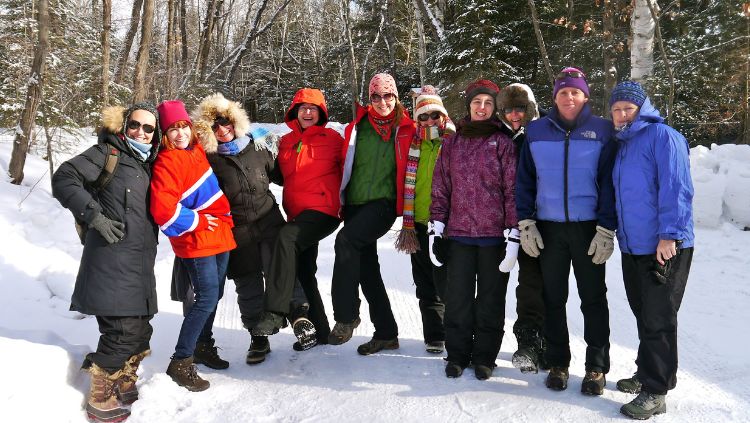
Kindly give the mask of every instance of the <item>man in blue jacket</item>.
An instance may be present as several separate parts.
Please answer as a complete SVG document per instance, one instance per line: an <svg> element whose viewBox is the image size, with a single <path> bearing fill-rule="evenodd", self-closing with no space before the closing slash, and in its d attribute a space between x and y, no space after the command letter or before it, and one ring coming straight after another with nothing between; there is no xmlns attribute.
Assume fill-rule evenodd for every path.
<svg viewBox="0 0 750 423"><path fill-rule="evenodd" d="M647 419L653 415L666 412L665 394L675 387L678 363L677 346L677 313L681 304L692 260L694 241L692 211L693 186L691 181L688 143L682 135L665 124L639 84L626 80L615 87L610 100L610 108L617 133L619 148L613 173L618 221L617 237L622 255L622 269L628 302L636 318L640 342L636 359L637 371L633 377L618 381L617 386L620 391L640 394L620 409L623 414L636 419Z"/></svg>
<svg viewBox="0 0 750 423"><path fill-rule="evenodd" d="M587 344L584 379L580 390L586 395L601 395L606 382L605 375L609 370L609 318L605 279L605 262L613 252L616 223L612 171L616 149L611 122L593 115L589 105L589 89L584 73L575 68L565 68L556 78L553 93L554 105L548 115L527 125L527 141L522 148L517 176L516 197L522 248L530 256L539 257L544 286L545 315L544 334L548 342L545 358L551 368L545 383L549 389L560 391L567 388L571 356L566 316L570 267L572 262L584 319L584 339Z"/></svg>

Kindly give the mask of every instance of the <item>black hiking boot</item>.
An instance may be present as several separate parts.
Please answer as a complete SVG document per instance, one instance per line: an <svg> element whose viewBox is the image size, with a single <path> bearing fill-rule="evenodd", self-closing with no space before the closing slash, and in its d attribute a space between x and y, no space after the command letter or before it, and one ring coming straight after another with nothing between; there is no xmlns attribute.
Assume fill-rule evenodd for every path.
<svg viewBox="0 0 750 423"><path fill-rule="evenodd" d="M618 390L626 393L637 394L641 392L642 386L641 382L637 378L637 374L634 374L632 377L618 380L616 385Z"/></svg>
<svg viewBox="0 0 750 423"><path fill-rule="evenodd" d="M523 373L538 373L540 361L543 354L543 342L539 330L532 328L521 328L517 331L514 331L518 342L518 350L512 355L512 364Z"/></svg>
<svg viewBox="0 0 750 423"><path fill-rule="evenodd" d="M474 370L476 379L481 380L485 380L489 379L492 375L493 369L493 367L479 364L475 364L474 366Z"/></svg>
<svg viewBox="0 0 750 423"><path fill-rule="evenodd" d="M361 345L357 348L357 352L361 355L370 355L378 352L385 349L390 350L399 349L399 343L397 338L387 340L383 340L372 338L371 340Z"/></svg>
<svg viewBox="0 0 750 423"><path fill-rule="evenodd" d="M606 379L604 373L600 372L592 371L587 371L581 385L581 393L588 395L602 395L604 388L606 385Z"/></svg>
<svg viewBox="0 0 750 423"><path fill-rule="evenodd" d="M446 364L445 371L446 377L451 378L457 378L461 376L464 370L464 366L461 366L460 364L453 362L449 362Z"/></svg>
<svg viewBox="0 0 750 423"><path fill-rule="evenodd" d="M623 405L620 410L621 413L631 418L641 420L645 420L656 414L666 413L666 395L653 394L643 391L641 391L635 399L628 403Z"/></svg>
<svg viewBox="0 0 750 423"><path fill-rule="evenodd" d="M246 363L249 365L253 365L258 364L264 361L267 354L271 353L270 344L266 336L251 336L251 342L246 358Z"/></svg>
<svg viewBox="0 0 750 423"><path fill-rule="evenodd" d="M569 376L568 367L551 367L548 375L545 381L545 384L549 389L557 391L562 391L566 389Z"/></svg>
<svg viewBox="0 0 750 423"><path fill-rule="evenodd" d="M426 352L434 354L440 354L444 352L445 348L445 342L443 341L428 341L430 342L425 342L425 346Z"/></svg>
<svg viewBox="0 0 750 423"><path fill-rule="evenodd" d="M229 368L229 362L221 358L218 354L218 349L214 345L215 340L211 339L209 342L197 342L196 347L194 351L193 358L194 363L198 364L202 364L210 368L220 370Z"/></svg>
<svg viewBox="0 0 750 423"><path fill-rule="evenodd" d="M298 340L295 345L299 344L300 351L307 350L317 345L316 329L313 323L305 317L300 317L296 319L292 325L293 331ZM297 349L292 346L296 351Z"/></svg>
<svg viewBox="0 0 750 423"><path fill-rule="evenodd" d="M210 387L210 383L206 380L202 379L197 373L196 367L193 363L193 357L189 357L182 359L172 359L166 372L178 385L184 387L190 391L195 392L204 391Z"/></svg>

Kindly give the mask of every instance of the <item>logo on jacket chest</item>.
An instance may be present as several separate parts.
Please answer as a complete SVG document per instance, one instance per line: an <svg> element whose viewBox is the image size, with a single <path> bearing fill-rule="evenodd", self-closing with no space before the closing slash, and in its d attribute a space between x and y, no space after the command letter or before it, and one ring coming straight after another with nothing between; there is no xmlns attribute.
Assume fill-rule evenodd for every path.
<svg viewBox="0 0 750 423"><path fill-rule="evenodd" d="M597 139L597 134L595 131L591 130L587 130L580 133L583 138L590 139Z"/></svg>

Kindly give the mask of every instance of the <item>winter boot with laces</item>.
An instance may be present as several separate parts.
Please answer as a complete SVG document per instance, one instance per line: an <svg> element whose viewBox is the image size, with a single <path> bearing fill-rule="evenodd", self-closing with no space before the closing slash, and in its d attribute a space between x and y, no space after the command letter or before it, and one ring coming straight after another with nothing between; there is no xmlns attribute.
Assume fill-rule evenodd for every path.
<svg viewBox="0 0 750 423"><path fill-rule="evenodd" d="M138 354L131 356L126 362L120 376L115 383L115 392L118 398L123 404L127 405L131 404L137 400L139 396L136 384L138 377L136 373L142 360L152 352L150 350L146 350Z"/></svg>
<svg viewBox="0 0 750 423"><path fill-rule="evenodd" d="M280 329L287 326L286 319L283 315L273 312L268 311L263 313L261 319L251 330L251 334L254 336L269 336L278 333Z"/></svg>
<svg viewBox="0 0 750 423"><path fill-rule="evenodd" d="M595 371L587 371L581 385L581 393L588 395L602 395L604 388L606 385L606 379L604 373Z"/></svg>
<svg viewBox="0 0 750 423"><path fill-rule="evenodd" d="M313 323L306 317L299 317L292 324L293 331L298 340L299 347L303 350L306 350L312 348L317 345L316 329Z"/></svg>
<svg viewBox="0 0 750 423"><path fill-rule="evenodd" d="M361 355L370 355L378 352L382 350L393 350L399 348L399 343L397 338L387 340L383 340L372 338L371 340L361 345L357 348L357 352Z"/></svg>
<svg viewBox="0 0 750 423"><path fill-rule="evenodd" d="M246 363L249 365L253 365L258 364L264 361L267 354L271 353L270 345L267 336L251 336L251 342L246 358Z"/></svg>
<svg viewBox="0 0 750 423"><path fill-rule="evenodd" d="M637 374L633 374L633 377L618 380L617 385L617 389L622 392L636 394L640 393L642 387L641 382L637 379Z"/></svg>
<svg viewBox="0 0 750 423"><path fill-rule="evenodd" d="M190 391L195 392L204 391L210 387L210 383L200 377L197 373L196 367L193 363L193 356L182 359L178 359L172 358L170 363L166 372L177 384L184 387Z"/></svg>
<svg viewBox="0 0 750 423"><path fill-rule="evenodd" d="M654 394L643 391L641 391L635 399L628 403L623 405L620 410L621 413L631 418L641 420L645 420L656 414L666 413L666 395Z"/></svg>
<svg viewBox="0 0 750 423"><path fill-rule="evenodd" d="M569 376L568 367L551 367L548 375L545 381L545 384L549 389L557 391L562 391L566 389Z"/></svg>
<svg viewBox="0 0 750 423"><path fill-rule="evenodd" d="M218 354L218 349L214 346L215 340L212 339L208 342L197 342L193 355L194 363L198 364L202 364L210 368L220 370L229 368L229 362L221 358Z"/></svg>
<svg viewBox="0 0 750 423"><path fill-rule="evenodd" d="M91 382L86 407L86 411L89 419L98 422L119 422L128 418L130 414L130 410L122 405L118 400L115 391L115 383L122 375L122 369L112 374L92 362L88 370L91 375Z"/></svg>
<svg viewBox="0 0 750 423"><path fill-rule="evenodd" d="M534 328L519 328L515 333L518 343L518 350L512 355L512 364L523 373L538 373L540 359L543 352L542 338L538 330Z"/></svg>
<svg viewBox="0 0 750 423"><path fill-rule="evenodd" d="M349 323L336 322L332 331L329 336L329 344L334 345L340 345L350 340L353 334L354 329L356 329L361 322L360 318L356 318L353 322Z"/></svg>

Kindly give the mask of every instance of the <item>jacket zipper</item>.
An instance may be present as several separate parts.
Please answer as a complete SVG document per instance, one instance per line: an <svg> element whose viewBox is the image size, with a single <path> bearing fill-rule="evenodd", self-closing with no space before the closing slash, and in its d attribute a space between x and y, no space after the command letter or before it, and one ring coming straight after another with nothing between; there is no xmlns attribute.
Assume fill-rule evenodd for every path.
<svg viewBox="0 0 750 423"><path fill-rule="evenodd" d="M622 201L621 186L622 168L622 164L625 154L624 150L627 149L627 144L623 142L618 152L619 159L618 174L618 179L617 184L621 207L624 209L624 205ZM624 213L620 212L617 212L618 217L621 223L622 223L620 228L618 228L618 239L620 234L623 234L624 243L627 250L630 251L628 237L624 229Z"/></svg>
<svg viewBox="0 0 750 423"><path fill-rule="evenodd" d="M565 221L568 222L570 221L569 215L568 194L568 168L569 154L569 150L570 130L566 131L564 147L564 201Z"/></svg>

